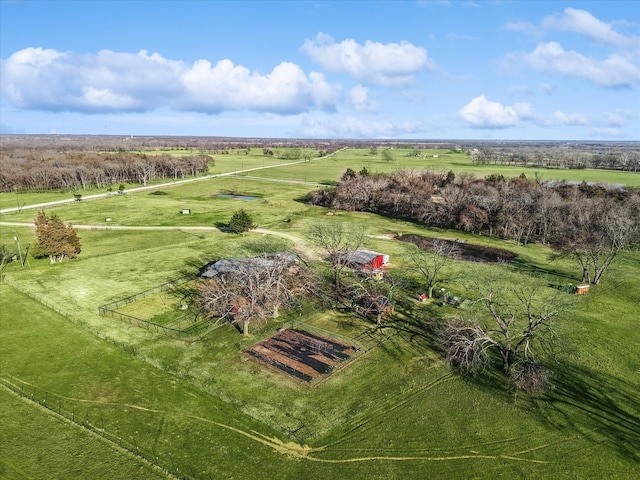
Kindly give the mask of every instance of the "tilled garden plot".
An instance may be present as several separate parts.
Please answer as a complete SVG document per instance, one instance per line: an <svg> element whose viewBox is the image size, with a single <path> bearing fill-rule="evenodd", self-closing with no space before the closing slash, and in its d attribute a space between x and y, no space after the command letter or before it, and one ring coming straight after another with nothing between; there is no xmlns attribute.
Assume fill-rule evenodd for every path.
<svg viewBox="0 0 640 480"><path fill-rule="evenodd" d="M324 375L331 373L335 366L353 356L357 351L356 347L341 342L304 331L293 329L284 329L271 337L248 348L245 352L263 362L306 382L310 382Z"/></svg>

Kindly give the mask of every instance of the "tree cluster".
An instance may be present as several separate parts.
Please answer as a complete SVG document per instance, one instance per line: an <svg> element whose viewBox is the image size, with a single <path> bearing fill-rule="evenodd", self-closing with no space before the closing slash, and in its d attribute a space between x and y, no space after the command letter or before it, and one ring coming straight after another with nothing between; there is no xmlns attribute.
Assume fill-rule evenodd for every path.
<svg viewBox="0 0 640 480"><path fill-rule="evenodd" d="M538 149L530 151L494 148L483 148L471 150L471 159L475 164L513 165L527 167L574 169L581 169L590 168L616 170L635 172L640 171L640 151L620 148L611 150L597 148L580 150Z"/></svg>
<svg viewBox="0 0 640 480"><path fill-rule="evenodd" d="M94 188L102 188L127 182L145 185L152 180L160 178L180 179L206 172L213 159L207 155L182 156L160 155L150 155L121 152L103 154L92 152L71 152L14 150L1 155L2 168L0 172L0 191L5 191L32 189L67 189L76 190Z"/></svg>
<svg viewBox="0 0 640 480"><path fill-rule="evenodd" d="M370 212L423 223L429 226L467 231L516 241L520 243L537 242L553 246L558 251L575 257L582 267L582 280L597 283L620 250L630 247L640 241L640 195L636 192L619 189L608 189L603 186L582 184L574 185L565 182L545 183L527 180L524 176L509 179L495 175L482 179L425 171L402 170L390 175L369 173L365 175L349 170L342 177L338 187L313 192L310 196L310 203L335 209Z"/></svg>
<svg viewBox="0 0 640 480"><path fill-rule="evenodd" d="M317 291L318 286L316 277L306 266L289 254L275 253L250 258L230 260L220 274L202 280L197 287L196 297L200 310L210 317L226 319L242 326L244 335L248 335L250 323L254 325L264 322L269 318L278 318L280 309L291 305L295 298Z"/></svg>

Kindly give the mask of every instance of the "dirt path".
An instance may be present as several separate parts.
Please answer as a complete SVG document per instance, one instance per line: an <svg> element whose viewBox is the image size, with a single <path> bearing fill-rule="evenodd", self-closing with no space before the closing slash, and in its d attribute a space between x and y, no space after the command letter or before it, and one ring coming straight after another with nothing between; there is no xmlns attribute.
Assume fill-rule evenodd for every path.
<svg viewBox="0 0 640 480"><path fill-rule="evenodd" d="M509 454L490 455L473 452L466 454L439 455L435 456L427 455L385 455L384 449L376 451L376 456L358 456L334 459L318 457L313 455L325 453L331 453L341 449L333 449L323 446L313 448L306 445L302 445L292 442L285 442L277 438L268 436L255 431L248 431L234 426L197 415L184 412L150 408L139 405L127 403L108 402L60 396L58 397L70 401L118 408L142 411L167 417L182 417L230 431L270 448L278 453L293 459L335 464L377 461L396 462L428 461L435 462L484 459L485 460L504 460L540 464L550 463L548 461L520 456L533 450L539 450L552 446L547 444L537 446L526 451ZM49 409L26 397L20 397L17 391L7 385L2 385L8 392L28 402L38 406L51 415L59 418L66 419L66 417L58 415L53 409ZM93 430L73 421L73 424L91 431L98 431L96 426ZM100 436L106 441L118 445L105 436ZM403 453L394 449L393 453Z"/></svg>
<svg viewBox="0 0 640 480"><path fill-rule="evenodd" d="M294 247L306 256L308 259L317 261L322 259L322 254L319 249L311 245L304 239L294 235L286 233L261 228L257 228L251 231L258 233L261 233L267 235L273 235L288 239L294 243Z"/></svg>
<svg viewBox="0 0 640 480"><path fill-rule="evenodd" d="M220 231L219 228L211 226L137 226L115 225L96 225L74 224L74 228L80 230L109 231ZM264 235L272 235L287 239L293 242L296 249L306 257L311 260L320 260L322 257L321 252L312 246L303 238L287 233L261 228L257 228L250 231ZM35 228L34 223L22 222L10 222L0 221L0 227L24 227Z"/></svg>

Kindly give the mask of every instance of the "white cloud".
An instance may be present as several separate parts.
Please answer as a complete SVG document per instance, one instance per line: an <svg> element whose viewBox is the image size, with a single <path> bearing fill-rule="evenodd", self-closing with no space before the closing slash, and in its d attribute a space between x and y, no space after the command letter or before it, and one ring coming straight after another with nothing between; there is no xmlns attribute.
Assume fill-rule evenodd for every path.
<svg viewBox="0 0 640 480"><path fill-rule="evenodd" d="M555 119L562 124L571 126L584 125L588 123L587 117L581 114L575 113L566 113L561 111L557 111L553 114Z"/></svg>
<svg viewBox="0 0 640 480"><path fill-rule="evenodd" d="M640 46L640 37L626 36L615 31L611 24L606 23L596 18L588 11L571 8L566 8L562 14L557 13L551 16L545 17L541 23L543 28L578 33L602 42L622 47L636 47Z"/></svg>
<svg viewBox="0 0 640 480"><path fill-rule="evenodd" d="M368 139L375 138L401 138L404 136L422 131L422 127L418 124L413 122L407 122L397 123L387 120L368 120L352 117L337 117L319 118L306 116L301 122L299 131L295 135L307 138L342 138L355 139L364 138Z"/></svg>
<svg viewBox="0 0 640 480"><path fill-rule="evenodd" d="M564 50L558 42L539 43L534 51L528 54L507 56L508 60L521 61L538 71L557 73L571 77L584 78L604 87L629 87L636 86L640 80L640 67L624 55L618 54L611 54L604 60L596 60L586 57L575 51Z"/></svg>
<svg viewBox="0 0 640 480"><path fill-rule="evenodd" d="M504 26L505 29L520 32L532 37L540 37L543 33L541 29L529 22L525 21L509 21Z"/></svg>
<svg viewBox="0 0 640 480"><path fill-rule="evenodd" d="M604 127L602 128L598 127L590 130L589 133L590 137L594 138L603 139L621 139L626 138L625 133L621 130L617 128L609 127Z"/></svg>
<svg viewBox="0 0 640 480"><path fill-rule="evenodd" d="M104 50L94 54L82 54L35 48L27 48L2 61L0 87L11 103L19 108L59 111L102 112L147 111L165 107L181 110L214 113L226 110L248 110L288 114L320 109L333 110L340 96L340 88L327 82L322 74L313 72L308 75L296 64L285 62L278 65L268 74L258 74L242 66L236 66L229 60L222 60L213 65L207 60L198 60L191 65L166 59L157 53L150 55L145 51L135 54Z"/></svg>
<svg viewBox="0 0 640 480"><path fill-rule="evenodd" d="M348 98L348 102L356 111L361 112L373 112L377 111L377 106L370 100L369 95L369 89L361 85L356 85L349 91Z"/></svg>
<svg viewBox="0 0 640 480"><path fill-rule="evenodd" d="M638 112L634 113L633 112L620 109L604 113L601 118L602 124L608 127L620 128L626 126L631 119L638 116Z"/></svg>
<svg viewBox="0 0 640 480"><path fill-rule="evenodd" d="M208 60L199 60L188 70L181 75L181 82L185 88L185 97L174 108L206 112L241 109L282 113L299 113L313 107L331 109L337 99L338 89L326 83L323 75L316 73L307 77L299 66L285 61L274 68L270 74L262 75L250 72L247 68L235 65L229 60L221 60L214 67Z"/></svg>
<svg viewBox="0 0 640 480"><path fill-rule="evenodd" d="M474 128L489 129L498 129L518 126L523 122L532 118L532 109L530 103L517 103L510 106L506 106L498 102L489 101L484 95L482 95L473 99L458 111L458 116L465 122Z"/></svg>
<svg viewBox="0 0 640 480"><path fill-rule="evenodd" d="M433 70L437 67L434 62L429 59L426 49L414 45L408 42L382 44L377 42L367 41L363 45L350 38L338 43L330 36L320 32L314 40L306 40L301 49L326 70L338 72L345 72L362 82L385 86L404 86L415 82L414 75L425 70Z"/></svg>

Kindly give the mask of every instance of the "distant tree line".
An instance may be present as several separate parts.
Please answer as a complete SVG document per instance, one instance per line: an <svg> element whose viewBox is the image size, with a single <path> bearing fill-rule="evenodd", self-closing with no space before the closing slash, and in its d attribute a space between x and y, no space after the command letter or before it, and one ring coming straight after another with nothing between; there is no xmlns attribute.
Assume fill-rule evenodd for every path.
<svg viewBox="0 0 640 480"><path fill-rule="evenodd" d="M102 188L127 182L145 185L150 181L160 178L169 178L178 179L203 173L213 161L213 157L206 155L180 156L162 155L152 155L124 152L111 153L36 151L28 150L15 150L10 153L1 155L0 184L0 191L35 189L49 190L60 189L85 190L91 188Z"/></svg>
<svg viewBox="0 0 640 480"><path fill-rule="evenodd" d="M425 171L404 170L391 174L372 174L364 170L358 173L349 169L342 176L338 186L312 192L309 203L335 209L350 211L365 211L422 223L429 226L459 230L514 240L520 243L538 242L552 246L560 253L575 257L582 269L582 280L597 283L620 250L637 244L640 236L640 193L588 184L572 185L562 182L547 184L529 180L524 177L510 178L492 175L484 179Z"/></svg>
<svg viewBox="0 0 640 480"><path fill-rule="evenodd" d="M640 151L628 149L610 149L602 150L595 148L591 150L567 150L551 149L519 150L492 148L472 149L470 155L473 162L477 164L492 164L547 168L578 169L593 168L636 172L640 172Z"/></svg>

